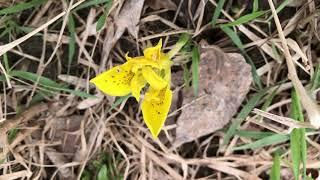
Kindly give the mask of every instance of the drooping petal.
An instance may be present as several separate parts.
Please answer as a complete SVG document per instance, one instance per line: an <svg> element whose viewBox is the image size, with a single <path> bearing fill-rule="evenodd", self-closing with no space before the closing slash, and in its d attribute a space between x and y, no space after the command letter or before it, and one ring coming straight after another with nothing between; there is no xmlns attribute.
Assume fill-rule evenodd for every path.
<svg viewBox="0 0 320 180"><path fill-rule="evenodd" d="M142 88L146 85L146 82L143 76L142 76L141 72L137 72L132 79L131 82L132 95L135 97L138 102L139 102L140 96L140 92Z"/></svg>
<svg viewBox="0 0 320 180"><path fill-rule="evenodd" d="M144 120L152 135L154 139L155 138L157 137L161 130L167 117L171 105L172 95L172 91L167 87L163 88L165 89L160 90L156 90L150 87L148 91L145 95L145 97L142 103L142 111Z"/></svg>
<svg viewBox="0 0 320 180"><path fill-rule="evenodd" d="M90 82L96 85L98 89L99 89L106 94L113 96L123 96L128 95L131 91L131 81L134 75L135 74L131 71L132 65L133 64L126 62L128 63L126 63L122 65L116 66L90 80Z"/></svg>
<svg viewBox="0 0 320 180"><path fill-rule="evenodd" d="M147 48L143 51L144 55L147 59L150 59L156 61L160 59L161 51L162 44L162 40L161 38L156 46Z"/></svg>
<svg viewBox="0 0 320 180"><path fill-rule="evenodd" d="M148 83L149 83L152 88L160 90L161 89L162 89L167 86L168 83L155 72L154 71L151 67L147 66L146 66L142 68L142 72L143 76Z"/></svg>

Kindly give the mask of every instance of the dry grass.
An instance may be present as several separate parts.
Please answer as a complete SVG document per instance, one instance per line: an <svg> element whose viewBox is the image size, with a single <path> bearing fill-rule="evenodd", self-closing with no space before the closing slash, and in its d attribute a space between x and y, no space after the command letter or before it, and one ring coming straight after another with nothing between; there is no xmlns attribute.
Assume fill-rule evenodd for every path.
<svg viewBox="0 0 320 180"><path fill-rule="evenodd" d="M293 179L290 144L288 139L278 144L270 144L255 149L233 150L238 146L256 141L255 137L245 137L238 133L233 136L228 144L223 144L223 140L229 126L224 129L178 147L172 146L175 138L176 118L171 113L170 120L157 140L153 139L143 122L138 104L130 98L113 107L116 99L102 94L89 84L89 79L114 65L124 62L125 53L129 51L132 56L142 54L141 50L163 38L166 52L176 42L180 34L187 33L192 36L192 43L197 44L202 40L221 47L227 52L235 52L240 51L220 28L220 24L231 22L252 11L252 3L248 1L227 1L215 26L211 26L211 18L217 4L215 0L203 1L173 1L176 6L166 4L157 9L152 9L145 3L139 21L139 30L137 34L131 33L136 27L129 24L116 24L121 16L121 9L126 1L113 0L108 13L102 4L90 6L76 11L85 1L57 1L49 0L34 8L7 15L0 15L0 27L2 32L10 28L8 21L18 23L8 33L0 38L0 55L3 59L0 64L2 75L0 79L3 87L0 96L0 156L3 160L0 165L0 179L86 179L96 179L103 165L107 166L109 179L268 179L275 152L281 151L281 179ZM291 133L294 128L312 128L319 123L317 99L319 87L313 88L312 78L319 63L319 2L311 0L305 3L285 8L277 14L273 10L258 18L232 27L240 35L245 51L254 62L264 88L268 88L268 94L258 102L254 111L248 115L238 129L244 131L269 132L284 136ZM307 173L316 178L315 174L320 167L319 131L315 129L306 132L307 148ZM297 122L285 117L289 117L292 99L290 93L294 87L298 89L298 94L306 111L306 119L312 122ZM183 65L190 65L191 53L187 49L173 58L175 73L183 70ZM106 24L100 31L96 31L96 23L103 14L107 15ZM16 76L11 72L17 71L32 72L38 76L34 79L28 77ZM246 99L250 99L259 89L254 83ZM70 14L74 18L75 24L74 33L70 29ZM74 44L75 50L72 62L68 61L68 56ZM265 10L271 9L268 3L260 2L259 7ZM17 0L11 3L0 1L0 6L7 7L11 4L18 4ZM273 92L274 96L264 110L262 107ZM183 111L184 107L179 107L181 97L177 102L176 112ZM185 87L183 85L175 87L175 94ZM96 95L95 99L87 98L88 94ZM277 23L272 20L266 20L273 15ZM49 81L41 77L48 77L55 82ZM262 116L272 119L262 120ZM171 7L177 10L170 12Z"/></svg>

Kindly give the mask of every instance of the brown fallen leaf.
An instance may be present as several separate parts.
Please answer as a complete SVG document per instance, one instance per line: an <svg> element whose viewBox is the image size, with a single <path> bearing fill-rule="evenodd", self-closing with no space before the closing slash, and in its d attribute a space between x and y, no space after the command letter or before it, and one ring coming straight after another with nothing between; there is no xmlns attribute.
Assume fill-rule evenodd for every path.
<svg viewBox="0 0 320 180"><path fill-rule="evenodd" d="M79 115L72 115L70 116L62 117L58 117L53 121L51 125L51 129L53 130L48 137L51 141L62 141L62 144L55 147L56 150L60 152L74 154L78 150L78 146L80 139L79 140L80 135L79 132L81 121L82 121L84 117ZM69 157L71 159L72 159L70 155Z"/></svg>
<svg viewBox="0 0 320 180"><path fill-rule="evenodd" d="M107 20L106 27L108 27L106 31L106 36L104 40L103 47L103 54L102 52L103 57L101 61L100 66L99 72L101 72L105 70L105 66L110 52L112 48L116 43L125 31L127 29L130 34L136 38L138 38L138 34L139 28L138 24L140 19L140 17L144 2L144 0L128 0L126 1L125 1L123 6L118 16L113 19L115 19L114 21L110 18Z"/></svg>
<svg viewBox="0 0 320 180"><path fill-rule="evenodd" d="M104 96L102 95L104 94L98 93L94 96L96 96L96 98L89 98L82 100L84 101L79 102L78 106L77 104L77 109L84 110L82 109L86 109L95 105L103 101Z"/></svg>
<svg viewBox="0 0 320 180"><path fill-rule="evenodd" d="M145 0L128 0L130 1L125 1L125 3L118 17L115 18L115 23L117 26L116 36L118 39L122 35L125 30L125 29L129 30L127 31L137 39L139 27L138 24L140 19L140 15L143 7L144 1Z"/></svg>
<svg viewBox="0 0 320 180"><path fill-rule="evenodd" d="M170 0L148 0L147 2L146 0L146 5L155 10L163 9L172 10L173 10L173 11L177 9L177 5L173 2Z"/></svg>
<svg viewBox="0 0 320 180"><path fill-rule="evenodd" d="M232 117L237 111L249 89L252 79L251 72L251 68L245 61L242 55L235 53L225 53L220 49L214 46L201 46L200 53L201 58L199 68L199 95L198 100L194 101L196 99L193 94L192 90L188 89L184 91L182 107L186 105L177 121L176 138L173 146L178 146L182 144L196 139L204 135L206 135L222 128L230 121Z"/></svg>
<svg viewBox="0 0 320 180"><path fill-rule="evenodd" d="M57 151L51 148L47 148L45 152L48 157L52 162L55 165L59 168L59 172L60 174L63 178L67 178L74 179L74 174L72 173L72 169L69 167L64 167L68 161L64 155L64 154L56 152Z"/></svg>

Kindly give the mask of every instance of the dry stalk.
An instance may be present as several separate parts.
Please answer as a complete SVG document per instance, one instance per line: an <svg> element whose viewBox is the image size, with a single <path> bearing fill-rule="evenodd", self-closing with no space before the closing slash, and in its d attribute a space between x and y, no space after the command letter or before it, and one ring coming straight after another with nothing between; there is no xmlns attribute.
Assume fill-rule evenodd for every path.
<svg viewBox="0 0 320 180"><path fill-rule="evenodd" d="M283 51L285 56L286 62L288 68L289 76L298 94L301 99L302 106L304 107L307 113L309 120L311 124L312 125L317 128L320 128L320 114L318 105L312 100L304 88L302 84L297 75L297 73L293 62L292 57L289 51L288 45L283 32L280 22L273 3L272 0L268 0L274 19L280 39L283 47Z"/></svg>

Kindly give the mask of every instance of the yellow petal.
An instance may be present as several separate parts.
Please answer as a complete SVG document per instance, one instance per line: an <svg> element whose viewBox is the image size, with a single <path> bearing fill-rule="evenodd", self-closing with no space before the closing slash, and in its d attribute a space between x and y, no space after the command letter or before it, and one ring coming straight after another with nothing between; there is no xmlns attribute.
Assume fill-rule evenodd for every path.
<svg viewBox="0 0 320 180"><path fill-rule="evenodd" d="M140 71L140 73L136 73L132 79L131 82L132 95L136 98L137 101L139 101L140 97L140 92L142 88L146 85L146 82L141 73Z"/></svg>
<svg viewBox="0 0 320 180"><path fill-rule="evenodd" d="M155 90L151 88L148 90L142 103L142 111L144 120L152 135L154 139L155 138L157 137L161 130L167 117L171 105L172 95L172 91L167 87L161 90Z"/></svg>
<svg viewBox="0 0 320 180"><path fill-rule="evenodd" d="M119 66L116 66L90 80L90 82L96 85L98 89L99 89L106 94L113 96L124 96L130 93L131 91L130 84L134 74L131 70L133 64L127 63L124 64Z"/></svg>
<svg viewBox="0 0 320 180"><path fill-rule="evenodd" d="M162 40L161 38L156 46L147 48L143 51L144 55L147 59L150 59L156 61L160 59L161 51L162 44Z"/></svg>
<svg viewBox="0 0 320 180"><path fill-rule="evenodd" d="M149 83L152 88L160 90L161 89L162 89L167 86L168 83L162 78L157 74L154 71L151 67L147 66L146 66L142 68L142 72L143 76L148 83Z"/></svg>
<svg viewBox="0 0 320 180"><path fill-rule="evenodd" d="M133 59L135 60L133 61L129 61L133 63L134 63L133 66L132 70L133 72L137 72L140 69L145 66L149 66L160 69L160 65L157 63L153 61L148 60L143 57L141 58L142 57L137 57Z"/></svg>

